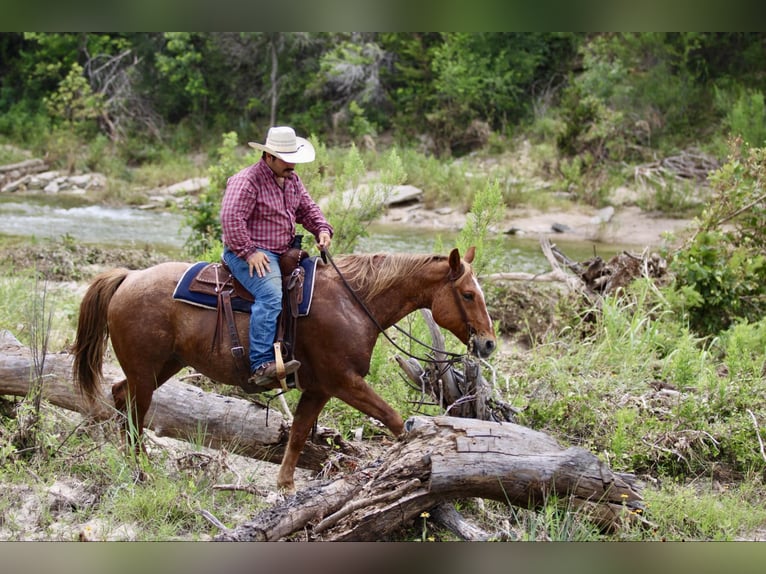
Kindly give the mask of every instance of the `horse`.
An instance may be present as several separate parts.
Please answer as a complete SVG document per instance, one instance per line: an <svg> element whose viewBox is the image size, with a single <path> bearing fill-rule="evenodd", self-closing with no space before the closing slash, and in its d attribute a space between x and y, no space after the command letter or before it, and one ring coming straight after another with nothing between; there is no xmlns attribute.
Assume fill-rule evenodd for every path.
<svg viewBox="0 0 766 574"><path fill-rule="evenodd" d="M333 396L382 423L397 437L403 433L404 419L365 382L378 334L417 309L430 309L435 323L454 334L475 357L486 358L495 350L497 342L485 297L471 265L476 251L471 246L462 258L457 248L447 256L435 254L360 254L340 255L327 264L317 266L310 314L298 318L294 357L302 363L298 372L301 390L277 478L277 487L286 492L295 492L294 470L311 430L329 399ZM192 264L185 262L165 262L142 270L110 269L94 277L81 302L73 351L73 378L82 395L91 403L100 397L103 359L109 337L125 378L111 387L114 404L140 439L154 390L187 365L217 383L243 386L250 374L239 365L226 345L211 346L217 322L217 311L194 306L173 299L172 294L180 278ZM236 326L247 358L249 314L236 312Z"/></svg>

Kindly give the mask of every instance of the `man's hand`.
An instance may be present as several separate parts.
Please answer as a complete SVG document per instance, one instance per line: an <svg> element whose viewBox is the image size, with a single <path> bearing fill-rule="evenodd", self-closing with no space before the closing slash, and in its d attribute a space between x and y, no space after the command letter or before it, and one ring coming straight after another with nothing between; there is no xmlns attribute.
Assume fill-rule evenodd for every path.
<svg viewBox="0 0 766 574"><path fill-rule="evenodd" d="M318 240L318 246L320 250L327 249L330 245L332 240L330 234L325 231L319 233Z"/></svg>
<svg viewBox="0 0 766 574"><path fill-rule="evenodd" d="M271 271L269 259L267 255L261 252L257 251L249 256L247 260L250 275L252 278L254 271L257 273L258 277L263 277L266 273Z"/></svg>

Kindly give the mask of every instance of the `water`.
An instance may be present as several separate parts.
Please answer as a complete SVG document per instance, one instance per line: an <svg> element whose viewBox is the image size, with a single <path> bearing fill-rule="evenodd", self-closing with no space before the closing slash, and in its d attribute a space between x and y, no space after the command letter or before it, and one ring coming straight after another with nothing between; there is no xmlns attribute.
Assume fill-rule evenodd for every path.
<svg viewBox="0 0 766 574"><path fill-rule="evenodd" d="M113 246L143 246L147 244L164 248L182 248L189 233L183 229L183 216L174 213L142 210L127 207L113 208L93 205L68 207L48 205L37 202L0 201L0 234L28 237L52 239L68 236L80 242Z"/></svg>
<svg viewBox="0 0 766 574"><path fill-rule="evenodd" d="M19 200L0 201L0 234L27 237L55 239L65 236L80 242L115 247L142 247L149 245L157 249L176 251L180 254L189 232L183 225L183 216L176 213L121 207L117 208L78 204L75 199L66 204L51 205L40 199L24 198ZM385 226L374 224L369 228L370 236L359 241L356 251L362 253L385 252L446 253L454 246L457 232L404 226ZM539 273L550 271L550 266L542 254L538 239L504 235L500 237L502 248L497 261L493 261L489 268L493 272L505 271ZM594 243L584 242L557 242L562 251L575 260L582 261L594 255ZM606 259L620 250L619 246L598 244L596 253Z"/></svg>
<svg viewBox="0 0 766 574"><path fill-rule="evenodd" d="M356 252L384 252L447 253L455 244L458 233L453 231L436 230L413 227L372 225L369 229L370 236L359 240ZM500 252L497 257L489 266L490 272L525 272L534 274L551 272L550 265L542 252L538 238L508 235L492 236L489 241L499 240L500 244ZM555 236L550 239L570 258L577 261L584 261L596 255L606 259L621 251L625 246L600 244L588 241L558 241Z"/></svg>

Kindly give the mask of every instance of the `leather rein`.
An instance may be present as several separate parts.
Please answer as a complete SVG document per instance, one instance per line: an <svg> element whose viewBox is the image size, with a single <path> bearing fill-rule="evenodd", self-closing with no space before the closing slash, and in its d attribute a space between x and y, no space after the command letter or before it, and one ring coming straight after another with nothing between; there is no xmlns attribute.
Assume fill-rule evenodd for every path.
<svg viewBox="0 0 766 574"><path fill-rule="evenodd" d="M344 285L380 332L396 349L411 358L424 362L442 363L451 364L466 355L435 348L411 335L397 324L391 325L396 329L411 340L431 351L450 357L446 359L438 359L427 357L420 357L409 352L394 341L388 334L356 292L347 281L335 263L332 257L327 249L320 249L321 257L325 263L330 262ZM462 273L457 274L449 273L449 278L456 304L460 310L461 316L469 331L469 344L473 342L474 329L468 320L465 310L460 300L455 283Z"/></svg>

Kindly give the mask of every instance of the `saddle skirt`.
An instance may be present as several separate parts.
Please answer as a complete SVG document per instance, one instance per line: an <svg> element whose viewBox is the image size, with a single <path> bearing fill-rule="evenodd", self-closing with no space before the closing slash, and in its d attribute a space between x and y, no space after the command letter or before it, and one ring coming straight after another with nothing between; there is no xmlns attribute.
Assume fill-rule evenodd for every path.
<svg viewBox="0 0 766 574"><path fill-rule="evenodd" d="M211 263L203 261L194 264L185 272L178 282L173 293L173 298L192 305L215 310L218 302L218 291L223 290L231 290L231 308L237 312L250 313L253 297L231 274L227 267L220 263ZM302 296L299 296L298 316L305 316L309 314L313 296L316 267L320 258L315 256L302 259L300 264L305 274L303 279Z"/></svg>

